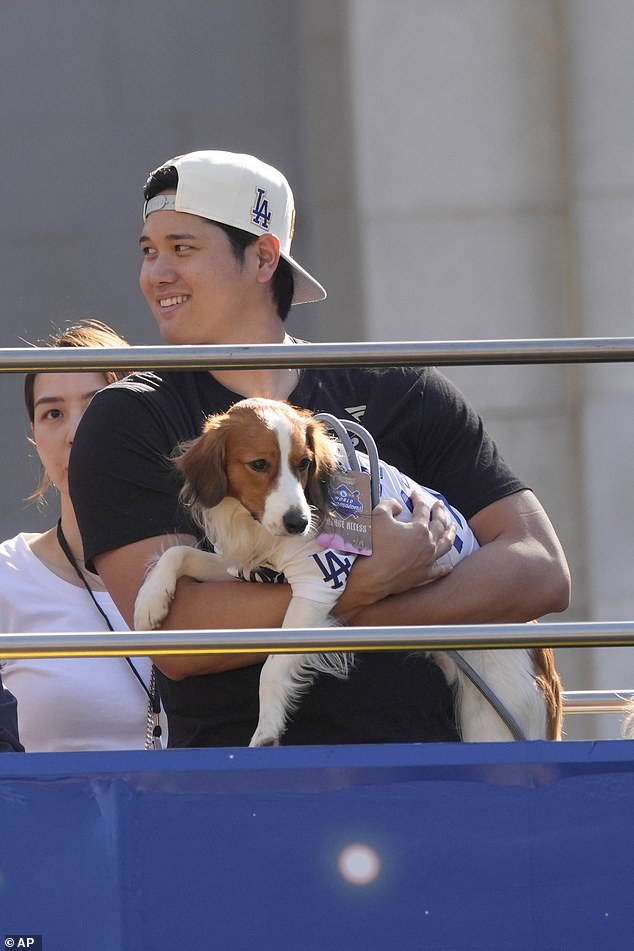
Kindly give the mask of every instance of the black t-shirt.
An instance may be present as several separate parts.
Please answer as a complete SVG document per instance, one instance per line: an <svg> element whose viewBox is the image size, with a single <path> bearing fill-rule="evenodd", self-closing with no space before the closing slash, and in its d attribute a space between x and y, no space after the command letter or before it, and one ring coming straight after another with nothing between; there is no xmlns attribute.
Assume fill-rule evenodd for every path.
<svg viewBox="0 0 634 951"><path fill-rule="evenodd" d="M204 371L171 371L160 374L140 373L108 387L93 399L77 431L71 459L70 488L83 539L87 563L98 554L156 535L175 532L197 533L178 501L179 479L170 458L178 444L198 436L206 415L224 411L239 398ZM440 492L469 519L489 504L525 487L505 465L479 419L453 384L433 368L357 368L305 369L289 403L359 422L372 433L382 458L421 483ZM451 693L437 667L423 653L387 652L359 652L349 678L344 681L325 675L318 677L293 717L282 742L289 744L312 744L457 740ZM247 668L173 681L159 673L159 684L170 727L170 746L246 746L257 721L259 665Z"/></svg>

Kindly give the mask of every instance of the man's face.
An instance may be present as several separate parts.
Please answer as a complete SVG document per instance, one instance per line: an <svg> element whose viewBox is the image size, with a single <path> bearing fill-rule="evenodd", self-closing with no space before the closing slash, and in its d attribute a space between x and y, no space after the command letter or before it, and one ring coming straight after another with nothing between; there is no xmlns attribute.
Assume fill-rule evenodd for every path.
<svg viewBox="0 0 634 951"><path fill-rule="evenodd" d="M173 211L159 210L150 214L145 222L140 242L143 258L140 276L140 286L158 324L161 335L167 344L220 344L238 342L241 323L252 305L253 277L249 259L242 263L236 259L226 233L212 222L194 215Z"/></svg>

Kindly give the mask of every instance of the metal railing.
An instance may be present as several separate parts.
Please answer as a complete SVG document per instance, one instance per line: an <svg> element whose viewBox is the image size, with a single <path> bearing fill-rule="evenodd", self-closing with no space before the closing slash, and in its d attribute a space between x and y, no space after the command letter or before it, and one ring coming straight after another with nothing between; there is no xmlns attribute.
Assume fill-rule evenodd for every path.
<svg viewBox="0 0 634 951"><path fill-rule="evenodd" d="M444 366L626 362L634 361L634 337L608 338L560 338L378 343L324 343L288 345L276 344L221 346L217 345L139 346L107 349L108 359L104 361L104 348L0 348L0 372L87 371L109 369L252 369L260 367L287 368L354 366Z"/></svg>
<svg viewBox="0 0 634 951"><path fill-rule="evenodd" d="M435 625L378 627L293 629L140 631L75 633L22 633L0 634L0 657L58 657L190 654L329 652L342 651L419 650L468 650L541 647L583 647L634 646L634 622L555 622L534 624Z"/></svg>
<svg viewBox="0 0 634 951"><path fill-rule="evenodd" d="M175 654L260 653L311 651L323 652L408 649L420 650L510 648L541 646L563 647L576 646L634 646L634 623L617 623L539 624L539 636L534 635L535 625L433 626L343 629L339 628L313 629L306 631L267 629L255 631L206 631L98 632L35 634L28 633L0 634L0 658L43 657L134 656ZM634 689L565 691L562 696L565 715L627 712L634 701Z"/></svg>
<svg viewBox="0 0 634 951"><path fill-rule="evenodd" d="M625 689L623 690L605 690L565 691L563 697L565 715L577 714L622 713L632 709L631 705L634 700L634 689Z"/></svg>
<svg viewBox="0 0 634 951"><path fill-rule="evenodd" d="M119 370L296 368L364 365L369 366L444 366L634 362L634 337L603 337L376 343L338 343L286 345L186 346L135 346L128 348L0 348L0 373ZM42 634L0 634L0 657L59 657L242 652L256 653L347 650L353 651L406 649L421 650L556 647L582 647L634 646L634 622L560 623L532 625L458 625L378 628L232 631L98 632ZM622 712L634 697L634 690L568 691L564 695L566 713Z"/></svg>

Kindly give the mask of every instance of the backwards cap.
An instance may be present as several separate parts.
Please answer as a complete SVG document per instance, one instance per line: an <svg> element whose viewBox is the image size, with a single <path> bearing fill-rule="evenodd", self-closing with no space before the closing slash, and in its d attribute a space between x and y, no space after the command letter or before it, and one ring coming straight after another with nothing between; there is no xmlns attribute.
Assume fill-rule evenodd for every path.
<svg viewBox="0 0 634 951"><path fill-rule="evenodd" d="M175 195L159 194L145 202L144 219L154 211L171 210L192 214L257 235L272 234L280 240L280 254L291 266L294 278L293 304L323 300L327 292L290 254L295 222L295 212L293 194L285 177L275 168L250 155L221 151L196 151L170 160L160 167L174 167L178 174L178 183Z"/></svg>

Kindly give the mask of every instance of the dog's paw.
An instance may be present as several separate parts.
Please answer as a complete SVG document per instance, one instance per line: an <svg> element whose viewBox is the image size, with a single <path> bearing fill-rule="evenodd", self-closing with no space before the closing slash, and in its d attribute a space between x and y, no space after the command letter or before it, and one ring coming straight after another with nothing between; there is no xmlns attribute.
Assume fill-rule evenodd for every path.
<svg viewBox="0 0 634 951"><path fill-rule="evenodd" d="M146 579L137 596L134 613L134 630L153 630L158 628L167 615L175 592L175 586L162 578L160 572L153 570Z"/></svg>
<svg viewBox="0 0 634 951"><path fill-rule="evenodd" d="M280 740L279 736L273 736L270 731L258 729L256 731L251 739L249 746L249 748L279 746L280 744Z"/></svg>

